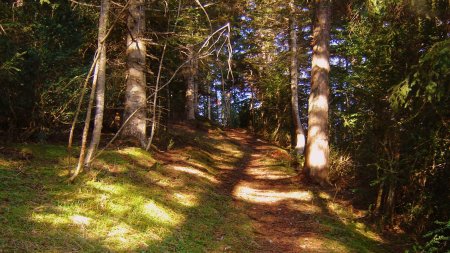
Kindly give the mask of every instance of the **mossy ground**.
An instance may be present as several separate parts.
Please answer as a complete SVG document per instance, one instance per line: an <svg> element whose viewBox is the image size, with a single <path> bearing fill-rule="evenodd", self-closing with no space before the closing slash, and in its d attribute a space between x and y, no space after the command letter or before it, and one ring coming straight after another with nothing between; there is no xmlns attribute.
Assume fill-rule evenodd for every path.
<svg viewBox="0 0 450 253"><path fill-rule="evenodd" d="M87 252L218 252L231 248L235 251L243 252L252 250L251 227L248 219L232 205L232 198L216 191L218 181L209 180L217 177L221 163L213 158L212 150L187 147L180 149L174 155L178 161L185 161L191 164L175 167L171 164L155 160L150 153L137 148L126 148L107 151L96 161L91 171L85 173L72 184L67 183L69 163L64 146L37 145L17 145L7 149L29 154L27 159L11 157L7 154L0 154L0 228L0 251L33 252L66 252L70 251ZM230 142L210 138L205 135L194 135L190 133L192 143L230 145L238 154L242 153ZM235 159L228 159L231 163L239 161L238 155ZM76 161L73 157L71 163L72 167Z"/></svg>
<svg viewBox="0 0 450 253"><path fill-rule="evenodd" d="M246 133L237 131L226 134L219 129L200 131L181 125L171 129L171 151L149 153L138 148L122 148L106 151L95 162L91 170L83 173L72 185L68 183L69 168L74 168L76 158L68 159L65 147L56 145L21 144L0 148L0 252L229 252L389 252L388 242L373 230L361 222L356 212L321 189L294 181L298 173L289 166L290 158L286 151L253 138Z"/></svg>

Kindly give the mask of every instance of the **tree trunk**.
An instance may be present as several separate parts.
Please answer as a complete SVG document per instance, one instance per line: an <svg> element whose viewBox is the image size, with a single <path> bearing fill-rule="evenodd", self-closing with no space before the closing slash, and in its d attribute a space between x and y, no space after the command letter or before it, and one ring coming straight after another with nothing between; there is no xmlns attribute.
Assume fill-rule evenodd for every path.
<svg viewBox="0 0 450 253"><path fill-rule="evenodd" d="M387 220L387 221L389 224L393 224L394 213L395 205L395 195L396 181L393 179L391 179L390 183L389 181L389 186L386 198L385 206L385 210L384 212L386 216Z"/></svg>
<svg viewBox="0 0 450 253"><path fill-rule="evenodd" d="M106 69L106 63L107 59L106 54L106 45L105 40L106 38L110 4L109 0L102 0L99 21L98 43L99 53L99 59L96 67L98 68L97 75L96 102L96 110L95 114L94 125L91 142L84 162L86 167L89 167L92 157L96 150L98 146L100 141L102 128L103 124L104 108L105 95Z"/></svg>
<svg viewBox="0 0 450 253"><path fill-rule="evenodd" d="M374 209L374 212L375 216L379 216L383 200L384 188L384 181L380 183L378 190L376 201Z"/></svg>
<svg viewBox="0 0 450 253"><path fill-rule="evenodd" d="M129 13L127 24L129 33L127 37L127 63L128 73L125 98L124 120L126 120L133 112L137 110L123 130L122 136L126 137L130 137L139 141L141 146L145 148L146 136L146 76L145 72L146 64L146 46L143 39L145 28L145 10L144 6L145 0L130 0Z"/></svg>
<svg viewBox="0 0 450 253"><path fill-rule="evenodd" d="M255 98L254 97L253 87L254 86L250 85L250 96L251 94L250 101L250 106L249 111L250 109L250 128L253 133L255 132L255 121L254 102Z"/></svg>
<svg viewBox="0 0 450 253"><path fill-rule="evenodd" d="M94 103L96 89L98 78L97 79L98 69L98 62L94 61L96 67L95 68L94 74L92 80L92 84L91 91L88 102L88 106L86 111L86 115L82 134L82 138L80 150L80 154L78 159L78 163L76 168L69 179L70 182L73 182L75 179L83 169L85 164L86 152L87 142L90 125L92 108ZM69 151L70 153L70 148Z"/></svg>
<svg viewBox="0 0 450 253"><path fill-rule="evenodd" d="M194 114L197 115L199 114L198 108L199 104L199 94L198 96L199 87L198 82L195 82L194 80Z"/></svg>
<svg viewBox="0 0 450 253"><path fill-rule="evenodd" d="M305 136L303 128L301 124L299 112L298 93L298 71L297 48L297 33L296 29L297 27L296 8L294 0L290 0L289 4L290 12L290 51L291 55L290 70L291 101L291 108L293 120L295 131L295 151L297 155L303 154L305 147Z"/></svg>
<svg viewBox="0 0 450 253"><path fill-rule="evenodd" d="M194 80L193 76L188 76L187 79L186 99L186 119L189 120L195 120L194 98L195 88Z"/></svg>
<svg viewBox="0 0 450 253"><path fill-rule="evenodd" d="M312 43L313 47L311 79L311 91L309 99L308 118L308 134L306 150L306 159L305 163L306 173L315 181L321 184L327 183L328 179L329 153L328 128L329 76L330 67L329 62L330 21L330 0L315 0L315 7L316 14L313 35L313 39Z"/></svg>
<svg viewBox="0 0 450 253"><path fill-rule="evenodd" d="M185 104L186 112L186 119L189 120L195 120L195 87L195 77L194 56L194 48L191 44L187 46L189 52L188 53L189 60L188 69L186 72L186 79L187 83L186 94L186 106Z"/></svg>
<svg viewBox="0 0 450 253"><path fill-rule="evenodd" d="M209 83L208 87L208 91L207 104L207 116L208 120L211 120L211 86Z"/></svg>
<svg viewBox="0 0 450 253"><path fill-rule="evenodd" d="M232 91L228 90L225 92L224 101L225 111L226 125L227 127L231 126L231 92Z"/></svg>

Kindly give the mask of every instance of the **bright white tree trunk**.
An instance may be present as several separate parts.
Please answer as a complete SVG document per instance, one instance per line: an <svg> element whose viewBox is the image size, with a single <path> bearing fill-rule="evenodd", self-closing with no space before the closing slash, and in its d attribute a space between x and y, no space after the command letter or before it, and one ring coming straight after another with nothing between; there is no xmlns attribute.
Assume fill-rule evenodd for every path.
<svg viewBox="0 0 450 253"><path fill-rule="evenodd" d="M290 54L291 52L290 59L291 57L290 66L290 77L291 99L291 104L292 114L295 131L295 152L299 155L303 154L305 147L305 134L303 128L301 124L299 111L298 92L298 72L297 47L298 49L297 40L297 27L296 8L294 0L290 0L289 4L290 12Z"/></svg>
<svg viewBox="0 0 450 253"><path fill-rule="evenodd" d="M125 96L125 100L124 121L137 110L123 130L122 136L130 137L139 141L141 146L145 148L146 138L146 70L146 46L143 39L145 30L145 0L130 0L127 25L129 33L127 37L127 66L128 70L127 75L127 80Z"/></svg>
<svg viewBox="0 0 450 253"><path fill-rule="evenodd" d="M101 6L99 22L98 45L99 54L99 59L96 67L97 71L96 105L94 125L91 142L85 159L85 166L89 168L90 161L98 146L100 141L103 122L104 110L105 94L106 72L106 63L107 59L105 38L106 40L110 4L109 0L101 0Z"/></svg>
<svg viewBox="0 0 450 253"><path fill-rule="evenodd" d="M324 185L328 179L329 154L328 117L329 89L329 70L330 72L329 55L330 27L330 0L315 0L316 14L313 33L313 51L312 60L311 83L311 93L309 98L308 119L308 134L306 150L306 158L305 165L306 171L313 180Z"/></svg>

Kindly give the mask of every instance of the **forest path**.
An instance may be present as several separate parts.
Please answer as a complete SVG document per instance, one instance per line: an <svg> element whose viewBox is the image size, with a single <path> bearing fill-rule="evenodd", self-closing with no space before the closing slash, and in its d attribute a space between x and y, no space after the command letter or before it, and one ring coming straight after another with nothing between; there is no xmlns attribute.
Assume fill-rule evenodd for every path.
<svg viewBox="0 0 450 253"><path fill-rule="evenodd" d="M230 130L226 136L241 144L243 150L249 153L239 167L225 173L222 189L232 195L235 204L251 218L255 236L258 252L389 252L383 244L386 244L380 236L372 232L361 223L357 222L358 214L344 204L335 202L329 194L317 187L303 184L296 172L288 166L289 155L283 150L266 142L255 138L244 131Z"/></svg>

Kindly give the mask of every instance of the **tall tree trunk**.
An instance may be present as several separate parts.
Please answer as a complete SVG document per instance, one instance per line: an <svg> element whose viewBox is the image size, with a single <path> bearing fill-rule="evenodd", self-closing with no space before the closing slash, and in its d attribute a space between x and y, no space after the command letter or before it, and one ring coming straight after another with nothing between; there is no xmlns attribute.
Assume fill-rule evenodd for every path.
<svg viewBox="0 0 450 253"><path fill-rule="evenodd" d="M198 108L199 104L199 95L198 90L199 92L199 87L198 82L195 82L194 80L194 114L197 115L199 114Z"/></svg>
<svg viewBox="0 0 450 253"><path fill-rule="evenodd" d="M208 120L211 120L211 86L212 85L208 84L208 89L207 104L207 116Z"/></svg>
<svg viewBox="0 0 450 253"><path fill-rule="evenodd" d="M186 92L186 102L185 106L186 112L186 119L189 120L195 120L195 87L195 80L194 53L194 49L193 45L189 45L187 46L188 52L188 61L189 59L188 69L186 72L186 79L187 83Z"/></svg>
<svg viewBox="0 0 450 253"><path fill-rule="evenodd" d="M289 4L290 12L290 51L291 55L290 68L290 75L291 97L291 108L293 120L295 131L295 151L297 155L303 154L305 147L305 136L303 128L301 124L299 112L298 91L298 76L297 43L297 30L296 32L297 25L296 8L294 0L290 0Z"/></svg>
<svg viewBox="0 0 450 253"><path fill-rule="evenodd" d="M167 119L166 126L167 128L171 119L171 94L170 87L168 84L166 88L167 92Z"/></svg>
<svg viewBox="0 0 450 253"><path fill-rule="evenodd" d="M231 94L230 90L225 87L226 84L224 76L222 69L221 70L221 76L222 96L222 123L224 127L226 127L230 126L231 120Z"/></svg>
<svg viewBox="0 0 450 253"><path fill-rule="evenodd" d="M134 111L138 111L132 117L127 125L123 128L122 136L126 137L130 137L139 141L141 146L145 148L146 136L146 76L145 72L146 64L146 46L143 38L145 30L145 7L144 9L145 0L130 0L129 13L127 24L129 33L127 37L127 63L128 73L125 98L124 120L131 116Z"/></svg>
<svg viewBox="0 0 450 253"><path fill-rule="evenodd" d="M254 97L253 88L251 84L250 85L250 103L249 107L250 121L250 128L253 133L255 131L254 126L255 126L254 117Z"/></svg>
<svg viewBox="0 0 450 253"><path fill-rule="evenodd" d="M383 200L384 188L384 181L382 181L379 186L377 196L375 205L374 210L374 214L377 216L379 216Z"/></svg>
<svg viewBox="0 0 450 253"><path fill-rule="evenodd" d="M328 179L329 153L328 118L329 86L329 73L330 69L329 60L330 24L330 0L315 0L315 10L316 14L314 27L312 44L313 48L311 80L311 91L309 99L308 118L308 136L307 140L305 168L311 179L321 184L325 184Z"/></svg>
<svg viewBox="0 0 450 253"><path fill-rule="evenodd" d="M394 223L393 222L395 206L395 194L396 182L394 178L390 180L389 185L388 191L387 193L385 205L385 209L384 213L386 214L387 222L390 224Z"/></svg>
<svg viewBox="0 0 450 253"><path fill-rule="evenodd" d="M231 91L229 90L228 89L225 93L224 99L225 113L226 122L226 126L231 126Z"/></svg>
<svg viewBox="0 0 450 253"><path fill-rule="evenodd" d="M110 4L109 0L101 0L101 6L99 22L98 42L99 54L99 59L96 67L98 68L97 75L96 102L96 109L92 137L85 160L85 166L89 167L92 157L98 146L100 141L103 122L105 94L106 70L106 63L107 59L106 52L106 45L105 40L106 38Z"/></svg>

